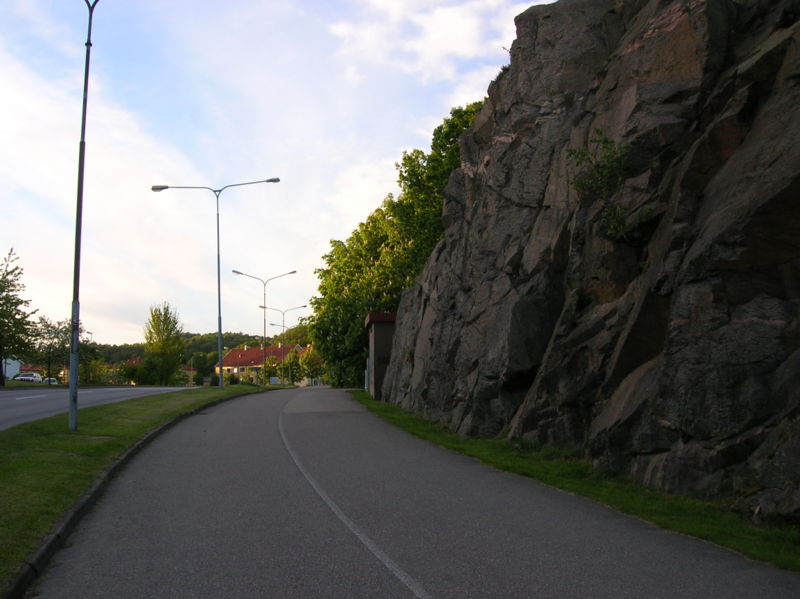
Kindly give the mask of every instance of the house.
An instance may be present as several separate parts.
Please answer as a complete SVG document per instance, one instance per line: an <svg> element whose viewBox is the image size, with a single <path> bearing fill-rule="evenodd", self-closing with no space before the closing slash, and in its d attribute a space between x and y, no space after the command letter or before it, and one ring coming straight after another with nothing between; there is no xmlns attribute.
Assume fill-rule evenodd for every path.
<svg viewBox="0 0 800 599"><path fill-rule="evenodd" d="M261 346L249 347L245 345L243 348L236 348L229 351L223 356L222 363L223 376L233 375L243 381L256 383L260 381L262 365L266 362L274 362L281 365L292 350L300 351L302 349L300 345L270 346L265 349ZM219 375L219 363L215 363L215 372Z"/></svg>
<svg viewBox="0 0 800 599"><path fill-rule="evenodd" d="M14 359L4 359L2 366L5 379L11 379L15 376L21 372L22 361Z"/></svg>
<svg viewBox="0 0 800 599"><path fill-rule="evenodd" d="M184 365L186 364L180 366L181 379L185 379L187 386L193 386L198 371L191 365Z"/></svg>

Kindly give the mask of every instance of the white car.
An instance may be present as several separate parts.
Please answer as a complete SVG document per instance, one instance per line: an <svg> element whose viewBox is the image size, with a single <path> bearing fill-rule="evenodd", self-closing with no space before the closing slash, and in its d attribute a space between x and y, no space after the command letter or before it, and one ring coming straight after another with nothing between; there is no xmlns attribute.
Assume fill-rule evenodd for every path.
<svg viewBox="0 0 800 599"><path fill-rule="evenodd" d="M50 385L55 385L59 384L58 380L55 378L46 378L42 381L44 385L45 384Z"/></svg>
<svg viewBox="0 0 800 599"><path fill-rule="evenodd" d="M37 373L20 373L14 380L18 381L27 382L42 383L42 377Z"/></svg>

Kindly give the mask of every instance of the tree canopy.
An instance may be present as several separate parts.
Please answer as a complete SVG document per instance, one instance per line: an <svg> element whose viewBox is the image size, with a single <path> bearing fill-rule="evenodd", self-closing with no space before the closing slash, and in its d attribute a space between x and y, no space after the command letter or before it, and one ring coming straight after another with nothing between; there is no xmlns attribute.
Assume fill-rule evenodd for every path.
<svg viewBox="0 0 800 599"><path fill-rule="evenodd" d="M397 198L390 196L357 227L346 241L331 240L331 251L322 257L326 266L316 271L320 281L318 296L310 299L314 312L310 321L312 338L317 350L326 363L331 383L338 386L358 385L362 379L366 358L366 334L362 323L369 312L392 312L396 310L403 290L411 286L444 234L441 221L442 192L452 171L459 166L458 138L472 123L483 102L477 102L464 107L453 108L449 116L434 130L430 153L417 149L403 153L401 161L397 165L400 193Z"/></svg>
<svg viewBox="0 0 800 599"><path fill-rule="evenodd" d="M173 384L176 380L183 360L184 346L183 332L177 312L172 309L167 301L159 305L151 306L149 319L145 326L145 360L143 366L143 370L151 375L152 380L147 382L164 385Z"/></svg>
<svg viewBox="0 0 800 599"><path fill-rule="evenodd" d="M15 358L28 353L33 349L33 340L35 336L35 323L30 319L37 310L27 311L31 300L24 300L19 296L24 290L24 285L21 281L23 271L21 267L15 264L18 259L11 247L0 268L0 365L8 358ZM0 367L0 385L5 385L5 367Z"/></svg>

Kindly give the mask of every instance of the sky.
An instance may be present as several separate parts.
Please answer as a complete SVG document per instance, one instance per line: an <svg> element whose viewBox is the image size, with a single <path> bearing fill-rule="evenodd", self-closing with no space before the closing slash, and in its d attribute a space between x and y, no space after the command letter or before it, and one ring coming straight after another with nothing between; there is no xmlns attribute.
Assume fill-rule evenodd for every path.
<svg viewBox="0 0 800 599"><path fill-rule="evenodd" d="M534 3L499 0L99 0L94 11L88 101L80 276L80 321L96 343L142 343L150 307L168 301L187 332L208 333L217 331L216 198L210 190L181 188L152 193L151 185L213 187L280 177L280 182L229 187L218 196L223 330L262 335L264 285L257 280L231 273L235 269L266 281L267 322L295 326L298 318L310 315L309 299L317 294L317 275L332 239L344 240L390 193L397 194L396 167L404 150L429 149L432 131L454 108L484 98L489 83L509 60L508 50L515 36L514 17ZM52 320L69 319L72 301L78 161L88 10L85 0L3 0L0 10L0 214L0 253L15 252L30 308ZM268 324L267 336L278 334L282 327Z"/></svg>

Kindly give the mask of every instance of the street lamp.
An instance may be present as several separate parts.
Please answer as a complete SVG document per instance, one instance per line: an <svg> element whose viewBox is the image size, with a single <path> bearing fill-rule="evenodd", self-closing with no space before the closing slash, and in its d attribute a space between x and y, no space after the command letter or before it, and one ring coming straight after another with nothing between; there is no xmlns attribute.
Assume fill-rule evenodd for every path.
<svg viewBox="0 0 800 599"><path fill-rule="evenodd" d="M169 189L203 189L211 191L216 196L216 224L217 246L217 277L218 299L218 352L219 374L218 387L223 389L223 381L222 342L221 305L220 251L219 214L219 196L226 188L262 183L276 183L281 180L276 177L268 179L227 185L217 189L204 186L181 186L153 185L150 189L154 192L160 192Z"/></svg>
<svg viewBox="0 0 800 599"><path fill-rule="evenodd" d="M73 294L71 315L70 359L68 408L69 414L69 431L77 431L77 408L79 357L78 359L79 345L80 309L79 297L81 241L85 154L85 137L88 96L88 89L93 12L99 0L84 0L88 9L88 25L86 46L81 128L79 151L76 214L73 283Z"/></svg>
<svg viewBox="0 0 800 599"><path fill-rule="evenodd" d="M266 286L269 281L285 276L296 273L296 270L285 273L266 279L262 279L259 277L242 272L235 269L231 271L235 274L245 276L260 281L263 285L263 303L266 304ZM266 311L264 308L263 313L263 323L262 346L262 384L266 384L265 372L266 356ZM263 308L265 306L259 306Z"/></svg>
<svg viewBox="0 0 800 599"><path fill-rule="evenodd" d="M267 309L279 312L282 314L282 324L278 325L274 323L269 323L273 326L281 326L284 333L286 328L285 325L285 313L295 310L304 308L308 307L305 305L298 306L284 310L281 310L263 305L258 307L266 310Z"/></svg>
<svg viewBox="0 0 800 599"><path fill-rule="evenodd" d="M305 305L298 306L284 310L280 310L275 308L268 307L265 305L259 306L264 309L266 315L266 309L273 310L282 313L282 324L270 323L271 326L282 326L282 333L286 334L285 333L286 329L285 322L285 313L290 311L308 307ZM282 369L283 371L283 364Z"/></svg>

